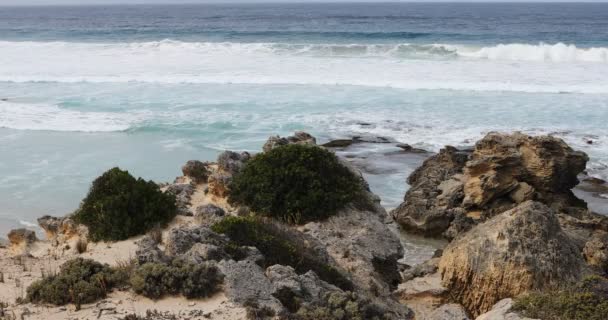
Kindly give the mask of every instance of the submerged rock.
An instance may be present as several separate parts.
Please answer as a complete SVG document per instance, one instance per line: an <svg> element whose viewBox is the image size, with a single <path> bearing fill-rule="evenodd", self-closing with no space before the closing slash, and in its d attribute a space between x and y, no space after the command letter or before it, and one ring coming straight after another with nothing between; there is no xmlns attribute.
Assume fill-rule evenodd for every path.
<svg viewBox="0 0 608 320"><path fill-rule="evenodd" d="M579 250L562 230L552 209L538 202L527 201L513 209L496 216L484 223L480 224L448 245L445 249L439 265L443 285L449 290L451 296L467 308L472 314L477 315L487 311L498 301L504 298L513 297L531 290L540 290L553 288L578 279L583 274L584 266Z"/></svg>

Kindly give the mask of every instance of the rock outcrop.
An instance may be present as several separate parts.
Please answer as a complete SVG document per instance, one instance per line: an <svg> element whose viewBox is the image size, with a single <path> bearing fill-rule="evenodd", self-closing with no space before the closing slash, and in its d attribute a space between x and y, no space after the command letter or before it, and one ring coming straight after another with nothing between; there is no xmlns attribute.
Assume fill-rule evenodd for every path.
<svg viewBox="0 0 608 320"><path fill-rule="evenodd" d="M515 312L511 311L513 304L513 299L507 298L500 301L493 306L491 310L477 317L476 320L535 320L533 319L521 316Z"/></svg>
<svg viewBox="0 0 608 320"><path fill-rule="evenodd" d="M208 164L197 160L190 160L182 167L182 171L183 175L190 178L193 182L198 183L202 183L207 182L208 177L210 173L208 169Z"/></svg>
<svg viewBox="0 0 608 320"><path fill-rule="evenodd" d="M270 137L264 145L262 151L267 152L279 146L291 144L299 144L312 145L316 145L316 138L309 134L301 131L296 131L293 136L284 137L276 136Z"/></svg>
<svg viewBox="0 0 608 320"><path fill-rule="evenodd" d="M553 210L539 202L527 201L508 211L498 215L483 223L478 225L465 234L459 237L447 246L439 263L439 271L442 276L442 283L449 291L451 296L475 316L489 310L496 302L504 298L513 297L528 291L548 289L580 278L584 271L584 264L579 250L562 230Z"/></svg>
<svg viewBox="0 0 608 320"><path fill-rule="evenodd" d="M465 212L461 205L464 197L463 190L462 171L470 153L447 146L437 154L428 159L408 177L407 182L411 186L405 196L405 201L392 211L393 218L405 229L409 231L429 236L439 236L449 228L456 216L464 216Z"/></svg>
<svg viewBox="0 0 608 320"><path fill-rule="evenodd" d="M38 240L34 231L29 230L24 228L14 229L9 232L7 236L13 253L18 254L27 253L28 248L34 243Z"/></svg>
<svg viewBox="0 0 608 320"><path fill-rule="evenodd" d="M477 142L473 150L458 150L452 147L446 147L437 154L426 160L422 166L412 173L408 179L411 188L406 194L403 203L391 213L396 221L407 230L430 236L442 236L451 239L468 230L476 224L515 207L519 204L529 200L535 200L546 204L558 212L577 216L586 211L586 204L574 196L571 190L578 182L577 175L584 170L588 158L586 154L572 150L563 140L549 136L533 137L519 133L508 134L490 133Z"/></svg>

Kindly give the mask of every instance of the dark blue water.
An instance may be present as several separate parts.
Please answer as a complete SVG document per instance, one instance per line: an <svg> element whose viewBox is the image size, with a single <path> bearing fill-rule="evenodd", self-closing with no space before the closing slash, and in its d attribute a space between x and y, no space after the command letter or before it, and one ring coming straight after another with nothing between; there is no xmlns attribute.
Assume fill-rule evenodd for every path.
<svg viewBox="0 0 608 320"><path fill-rule="evenodd" d="M574 44L580 47L601 46L608 43L608 3L584 4L566 3L520 4L407 3L359 4L258 4L146 6L30 7L0 7L0 40L67 41L148 41L167 39L190 41L274 42L347 42L392 43L397 42L478 44L560 42Z"/></svg>

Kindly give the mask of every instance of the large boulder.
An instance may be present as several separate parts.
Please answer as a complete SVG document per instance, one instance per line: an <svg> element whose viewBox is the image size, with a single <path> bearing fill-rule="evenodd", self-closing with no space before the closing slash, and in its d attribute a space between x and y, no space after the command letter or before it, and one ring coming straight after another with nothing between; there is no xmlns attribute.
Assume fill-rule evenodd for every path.
<svg viewBox="0 0 608 320"><path fill-rule="evenodd" d="M564 210L571 206L585 206L572 194L571 189L579 183L577 176L585 170L586 164L589 159L585 153L572 150L562 139L549 136L530 136L520 133L508 135L497 133L490 133L476 143L475 149L464 170L465 176L464 192L465 196L463 203L466 207L473 207L481 209L490 209L493 203L502 200L508 203L516 204L528 200L537 199L558 210Z"/></svg>
<svg viewBox="0 0 608 320"><path fill-rule="evenodd" d="M464 216L465 210L460 206L464 197L463 191L462 172L470 152L459 150L453 147L447 146L438 153L425 161L422 166L415 170L408 178L407 182L411 186L405 195L404 202L391 212L395 220L405 229L411 232L418 233L429 236L438 236L448 229L455 216Z"/></svg>
<svg viewBox="0 0 608 320"><path fill-rule="evenodd" d="M370 193L367 193L373 205L366 209L357 208L350 206L340 211L335 215L324 221L307 223L303 228L304 232L318 240L326 247L329 254L340 268L349 270L353 278L355 284L364 290L374 292L379 296L388 296L397 286L401 279L399 272L398 260L403 257L403 248L398 238L387 226L390 219L386 212L379 204L379 200Z"/></svg>
<svg viewBox="0 0 608 320"><path fill-rule="evenodd" d="M184 176L188 177L195 183L205 183L210 173L207 167L210 164L196 160L189 160L182 168L182 172Z"/></svg>
<svg viewBox="0 0 608 320"><path fill-rule="evenodd" d="M541 290L555 287L579 279L585 270L580 251L562 230L553 210L539 202L527 201L514 208L478 225L449 244L445 249L439 264L439 271L442 276L442 283L449 291L450 296L460 303L475 316L487 311L498 301L505 298L513 297L531 290Z"/></svg>
<svg viewBox="0 0 608 320"><path fill-rule="evenodd" d="M476 224L515 207L519 204L529 200L539 201L562 213L580 217L586 210L586 204L575 197L571 190L578 182L577 175L584 171L588 158L585 153L572 150L563 140L550 136L540 136L534 137L519 133L508 134L490 133L477 142L473 150L458 150L452 147L447 147L424 162L422 166L412 173L408 179L411 188L406 194L403 202L392 213L396 221L407 230L430 236L442 236L451 239L467 231Z"/></svg>

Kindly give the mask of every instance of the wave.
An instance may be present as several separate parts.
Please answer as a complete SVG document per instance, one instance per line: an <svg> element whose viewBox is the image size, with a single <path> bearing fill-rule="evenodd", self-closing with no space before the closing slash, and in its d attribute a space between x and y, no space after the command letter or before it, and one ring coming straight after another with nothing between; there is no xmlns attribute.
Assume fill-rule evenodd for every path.
<svg viewBox="0 0 608 320"><path fill-rule="evenodd" d="M382 87L417 90L500 91L541 93L608 93L608 48L583 48L562 44L548 45L544 44L534 45L514 44L485 47L439 44L327 44L186 42L165 40L152 42L112 43L29 42L0 42L0 82L117 83L135 82L169 84L243 84L266 85L332 85Z"/></svg>
<svg viewBox="0 0 608 320"><path fill-rule="evenodd" d="M242 55L255 54L298 55L340 57L380 57L413 58L460 58L491 60L566 62L595 62L608 63L608 47L601 47L579 48L572 44L557 43L553 44L500 44L493 46L480 46L449 44L414 44L410 43L388 44L326 44L270 43L205 42L188 42L168 40L163 41L119 43L85 43L63 42L16 42L0 41L0 47L3 51L2 55L10 53L10 50L48 50L55 52L74 50L100 54L125 53L126 54L163 52L168 54L181 51L196 54L216 54L221 53Z"/></svg>
<svg viewBox="0 0 608 320"><path fill-rule="evenodd" d="M0 104L0 128L23 130L67 131L76 132L103 132L124 131L130 128L132 124L138 121L133 115L121 113L97 112L87 112L63 109L53 105L35 104L17 103L2 101Z"/></svg>

